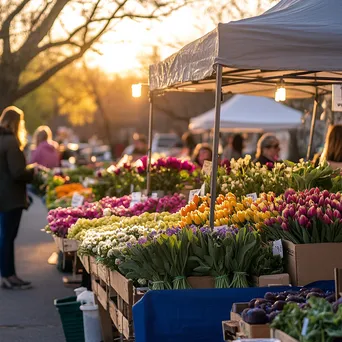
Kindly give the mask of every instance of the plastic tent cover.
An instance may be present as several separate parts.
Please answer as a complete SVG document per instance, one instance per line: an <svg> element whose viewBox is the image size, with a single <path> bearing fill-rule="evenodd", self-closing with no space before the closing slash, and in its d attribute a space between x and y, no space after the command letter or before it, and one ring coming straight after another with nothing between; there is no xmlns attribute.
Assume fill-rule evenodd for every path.
<svg viewBox="0 0 342 342"><path fill-rule="evenodd" d="M236 70L244 71L253 70L257 73L268 71L311 71L310 77L321 76L328 78L342 78L341 69L342 71L342 0L284 0L265 13L259 16L225 24L219 24L217 28L203 37L191 43L172 56L157 64L150 66L150 90L165 89L171 87L175 88L190 81L189 91L194 90L198 87L195 82L212 78L215 64L220 64L224 66L224 73L232 73ZM238 88L230 91L242 93L244 89L251 94L256 88ZM201 90L213 89L212 82L205 82ZM262 94L262 88L259 95L271 96L269 92Z"/></svg>
<svg viewBox="0 0 342 342"><path fill-rule="evenodd" d="M301 123L301 112L267 98L261 97L241 95L236 95L221 105L221 116L220 127L222 131L242 131L257 132L281 130L286 130L298 127ZM211 130L214 126L215 108L190 120L189 130L197 132L205 130Z"/></svg>

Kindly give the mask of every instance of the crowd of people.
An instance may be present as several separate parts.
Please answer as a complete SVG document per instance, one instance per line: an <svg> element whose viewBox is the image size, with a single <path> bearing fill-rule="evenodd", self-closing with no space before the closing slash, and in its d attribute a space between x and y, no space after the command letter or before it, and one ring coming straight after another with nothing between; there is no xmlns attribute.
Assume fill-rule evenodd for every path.
<svg viewBox="0 0 342 342"><path fill-rule="evenodd" d="M3 289L26 289L31 287L31 283L18 277L15 269L14 252L14 244L18 231L23 210L28 208L27 184L31 183L39 167L54 168L60 166L60 156L58 150L58 144L52 140L51 130L46 126L39 127L34 134L33 143L29 152L29 164L27 164L24 149L26 142L26 133L24 121L24 113L16 107L12 106L5 109L0 116L0 241L0 263L1 285ZM327 162L334 168L342 168L342 125L336 125L329 128L324 149L319 162ZM183 146L181 150L181 156L190 158L201 168L206 160L212 160L213 152L211 146L205 143L197 144L191 134L185 133L182 138ZM256 150L255 161L262 164L273 163L279 161L280 143L275 134L265 133L258 141ZM243 138L239 133L228 139L228 144L224 147L221 159L237 159L243 156L244 142ZM131 154L134 162L148 153L147 138L142 135L135 135L133 145L125 152Z"/></svg>

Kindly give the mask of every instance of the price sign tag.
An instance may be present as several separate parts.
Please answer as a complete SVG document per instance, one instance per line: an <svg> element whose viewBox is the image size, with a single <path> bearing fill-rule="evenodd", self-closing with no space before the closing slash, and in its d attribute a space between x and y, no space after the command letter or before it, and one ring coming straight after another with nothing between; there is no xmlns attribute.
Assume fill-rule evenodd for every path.
<svg viewBox="0 0 342 342"><path fill-rule="evenodd" d="M84 201L84 196L81 195L75 192L72 197L72 199L71 203L72 207L78 207L82 205Z"/></svg>
<svg viewBox="0 0 342 342"><path fill-rule="evenodd" d="M205 196L206 194L206 185L204 182L202 186L201 185L200 194L201 196Z"/></svg>
<svg viewBox="0 0 342 342"><path fill-rule="evenodd" d="M332 86L332 111L335 111L342 112L342 84L333 85Z"/></svg>
<svg viewBox="0 0 342 342"><path fill-rule="evenodd" d="M301 334L302 336L306 336L307 334L308 327L309 321L309 320L306 316L303 321L303 324Z"/></svg>
<svg viewBox="0 0 342 342"><path fill-rule="evenodd" d="M200 195L201 189L192 189L194 190L190 190L189 197L189 202L190 202L192 201L194 196L196 195Z"/></svg>
<svg viewBox="0 0 342 342"><path fill-rule="evenodd" d="M156 199L158 199L158 193L156 192L152 192L151 197L151 198Z"/></svg>
<svg viewBox="0 0 342 342"><path fill-rule="evenodd" d="M131 197L132 199L131 200L130 207L132 207L137 203L141 202L142 197L142 193L140 192L132 192Z"/></svg>
<svg viewBox="0 0 342 342"><path fill-rule="evenodd" d="M282 242L281 240L277 240L273 242L272 251L273 249L273 254L274 256L279 255L282 259L283 257L283 249Z"/></svg>
<svg viewBox="0 0 342 342"><path fill-rule="evenodd" d="M250 193L252 194L248 194L245 196L253 199L253 201L256 201L258 197L256 193Z"/></svg>
<svg viewBox="0 0 342 342"><path fill-rule="evenodd" d="M202 168L202 172L206 175L210 175L212 171L212 162L207 160L205 160Z"/></svg>

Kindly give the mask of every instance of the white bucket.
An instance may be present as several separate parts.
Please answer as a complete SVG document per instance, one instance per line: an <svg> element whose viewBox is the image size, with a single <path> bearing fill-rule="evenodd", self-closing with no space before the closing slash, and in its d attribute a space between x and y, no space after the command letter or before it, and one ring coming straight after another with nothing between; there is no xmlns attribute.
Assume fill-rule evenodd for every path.
<svg viewBox="0 0 342 342"><path fill-rule="evenodd" d="M83 305L79 308L82 310L83 314L84 334L85 338L85 342L101 342L102 340L101 329L98 309L98 305L86 304L88 305Z"/></svg>
<svg viewBox="0 0 342 342"><path fill-rule="evenodd" d="M87 288L85 287L81 287L74 289L74 291L77 298L82 292L83 292L87 290Z"/></svg>

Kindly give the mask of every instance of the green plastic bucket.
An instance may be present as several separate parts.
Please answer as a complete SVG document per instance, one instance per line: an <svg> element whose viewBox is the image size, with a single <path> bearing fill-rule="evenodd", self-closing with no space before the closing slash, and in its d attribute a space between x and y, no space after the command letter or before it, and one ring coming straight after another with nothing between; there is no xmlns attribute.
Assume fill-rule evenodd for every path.
<svg viewBox="0 0 342 342"><path fill-rule="evenodd" d="M55 299L54 304L58 311L60 315L61 319L66 342L85 342L84 334L83 319L83 314L80 309L81 303L76 301L76 295L71 297L67 297L62 299Z"/></svg>

